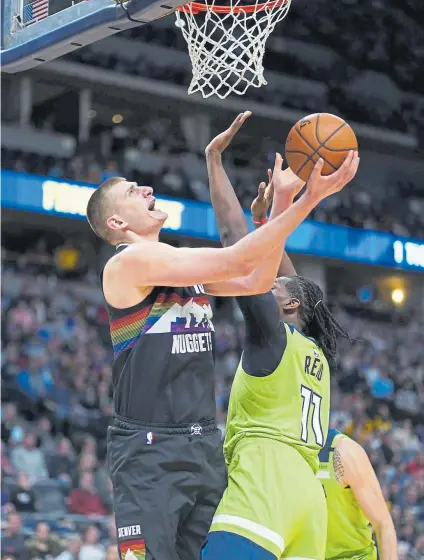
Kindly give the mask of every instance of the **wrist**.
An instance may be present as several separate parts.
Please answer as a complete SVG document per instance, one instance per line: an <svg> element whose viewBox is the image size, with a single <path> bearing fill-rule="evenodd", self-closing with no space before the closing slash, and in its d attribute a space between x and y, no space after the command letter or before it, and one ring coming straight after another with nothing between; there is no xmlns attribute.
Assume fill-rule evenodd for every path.
<svg viewBox="0 0 424 560"><path fill-rule="evenodd" d="M288 194L280 193L276 192L274 196L274 205L278 205L279 208L287 209L288 208L292 205L294 200L294 196L292 194Z"/></svg>
<svg viewBox="0 0 424 560"><path fill-rule="evenodd" d="M206 160L212 161L216 161L220 162L222 159L222 152L220 152L216 150L211 150L207 149L205 152Z"/></svg>
<svg viewBox="0 0 424 560"><path fill-rule="evenodd" d="M321 196L317 194L310 191L307 188L301 199L303 199L309 204L314 207L318 205L321 202L322 198Z"/></svg>
<svg viewBox="0 0 424 560"><path fill-rule="evenodd" d="M252 216L252 220L254 225L257 227L258 227L265 224L268 220L267 216L263 216L255 217L257 216Z"/></svg>

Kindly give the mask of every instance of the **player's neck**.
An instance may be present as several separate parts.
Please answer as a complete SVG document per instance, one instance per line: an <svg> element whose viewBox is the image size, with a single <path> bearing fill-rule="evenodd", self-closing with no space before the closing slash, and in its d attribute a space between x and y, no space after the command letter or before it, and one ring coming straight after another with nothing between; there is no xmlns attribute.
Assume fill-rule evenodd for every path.
<svg viewBox="0 0 424 560"><path fill-rule="evenodd" d="M126 231L123 239L120 244L130 244L137 243L143 241L150 241L157 242L159 239L159 232L155 231L147 232L143 234L139 234L131 231Z"/></svg>

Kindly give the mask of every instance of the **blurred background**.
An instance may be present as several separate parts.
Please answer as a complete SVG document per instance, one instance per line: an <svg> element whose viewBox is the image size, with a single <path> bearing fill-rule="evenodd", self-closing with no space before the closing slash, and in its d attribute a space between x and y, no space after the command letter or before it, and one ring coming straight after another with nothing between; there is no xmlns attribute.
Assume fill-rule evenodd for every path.
<svg viewBox="0 0 424 560"><path fill-rule="evenodd" d="M2 400L1 405L2 559L117 560L110 487L105 460L105 435L112 413L111 372L112 357L106 313L97 275L112 251L93 236L84 219L86 202L96 184L112 176L122 176L153 187L170 215L163 239L178 246L216 245L219 239L211 210L203 151L209 139L231 122L236 113L250 108L254 115L225 155L225 163L242 204L247 210L277 151L282 151L289 128L303 115L321 111L332 112L348 120L358 135L362 163L356 179L341 193L325 201L289 240L288 248L299 273L310 277L321 285L334 312L353 337L365 338L370 344L341 342L338 373L333 383L331 424L364 445L376 470L396 526L401 560L424 559L424 86L424 28L424 6L415 1L296 0L288 16L269 39L265 63L268 86L224 101L186 96L191 68L184 41L172 15L150 25L127 31L21 75L2 75ZM224 429L231 382L240 356L243 324L232 298L213 300L217 341L216 398L220 428Z"/></svg>

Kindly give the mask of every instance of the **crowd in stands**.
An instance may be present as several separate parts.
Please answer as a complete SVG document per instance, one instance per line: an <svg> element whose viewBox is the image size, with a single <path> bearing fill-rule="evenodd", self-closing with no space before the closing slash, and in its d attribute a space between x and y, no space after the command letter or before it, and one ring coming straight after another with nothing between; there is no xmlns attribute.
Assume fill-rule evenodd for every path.
<svg viewBox="0 0 424 560"><path fill-rule="evenodd" d="M3 251L2 336L1 474L2 478L2 560L117 560L116 538L112 514L111 487L106 464L105 434L112 415L111 370L112 357L105 309L95 274L90 272L78 280L59 279L53 260L47 255L29 253L17 256ZM368 343L341 341L338 373L333 382L331 424L361 442L368 452L380 480L396 526L401 560L422 560L424 556L424 373L423 344L424 320L420 311L370 310L366 313L340 296L331 298L339 321L347 327L352 338L360 337ZM216 393L219 426L223 431L232 379L239 359L243 330L241 315L230 300L219 300L215 320L217 350Z"/></svg>

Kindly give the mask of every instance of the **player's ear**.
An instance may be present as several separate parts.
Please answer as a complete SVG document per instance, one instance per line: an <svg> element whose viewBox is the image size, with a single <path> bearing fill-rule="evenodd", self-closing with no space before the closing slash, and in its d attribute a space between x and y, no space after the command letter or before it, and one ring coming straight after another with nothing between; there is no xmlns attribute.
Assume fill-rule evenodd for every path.
<svg viewBox="0 0 424 560"><path fill-rule="evenodd" d="M128 227L128 222L123 221L119 216L115 215L109 217L106 221L107 226L111 229L114 230L122 230Z"/></svg>
<svg viewBox="0 0 424 560"><path fill-rule="evenodd" d="M296 298L289 298L289 299L285 301L283 305L283 309L289 312L291 312L299 308L300 304L300 300Z"/></svg>

